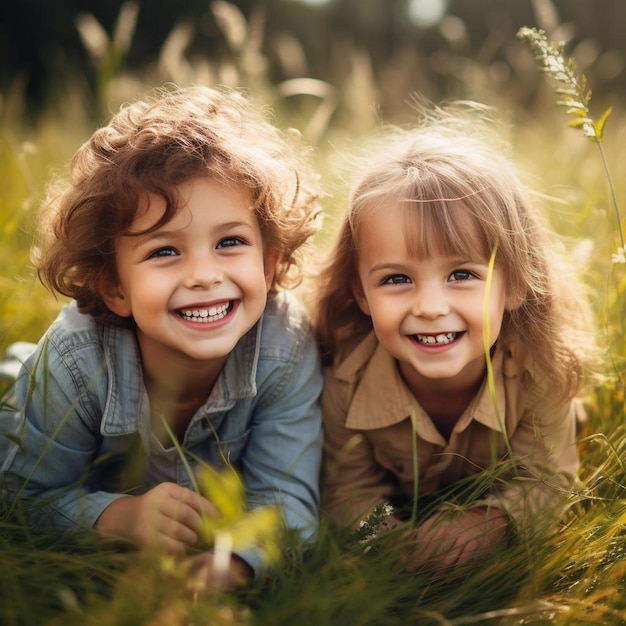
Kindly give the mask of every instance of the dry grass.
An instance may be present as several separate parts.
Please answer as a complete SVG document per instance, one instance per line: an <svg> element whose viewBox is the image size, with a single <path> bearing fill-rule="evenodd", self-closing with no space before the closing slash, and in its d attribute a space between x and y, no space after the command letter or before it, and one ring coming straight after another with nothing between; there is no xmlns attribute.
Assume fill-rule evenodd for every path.
<svg viewBox="0 0 626 626"><path fill-rule="evenodd" d="M508 124L515 159L533 175L540 190L555 199L548 203L555 228L574 239L586 238L588 244L579 248L581 269L593 290L600 334L607 349L607 380L589 395L590 417L580 441L584 490L572 498L573 506L562 531L552 538L534 537L507 546L478 568L455 572L454 580L399 573L392 545L379 544L368 551L351 537L330 533L323 524L318 541L302 555L290 554L272 578L235 595L197 595L173 563L155 557L103 552L88 545L78 548L71 537L33 537L14 514L0 511L0 623L6 626L41 624L85 625L322 624L620 624L626 622L626 541L623 533L626 522L626 441L624 387L626 266L611 262L617 239L605 176L593 146L567 127L561 113L552 106L550 88L543 86L532 111L519 105L512 84L495 86L487 63L465 59L466 85L462 95L496 104ZM340 211L344 190L334 175L333 154L352 146L378 123L371 101L382 97L381 83L375 83L364 51L348 50L352 70L334 85L308 79L274 85L268 79L267 60L262 53L263 27L261 14L247 20L231 5L221 1L212 5L232 53L228 60L186 57L185 48L193 34L193 25L178 25L164 46L160 58L140 76L125 75L111 56L117 49L104 39L90 50L99 67L98 97L105 111L163 81L223 83L248 87L260 102L274 107L279 125L299 127L318 150L319 167L331 193L325 204L330 217L320 247L333 229L332 215ZM82 114L84 101L80 89L66 94L64 110L51 106L34 128L21 128L20 99L4 98L0 111L0 204L3 271L0 280L0 350L15 340L37 340L61 306L37 284L27 260L35 210L48 175L65 164L74 150L99 122ZM615 173L626 170L626 114L615 109L606 129L605 150ZM386 91L380 109L390 111L386 121L410 120L411 110L396 103L408 101L412 86L397 83L397 72L389 68L380 77L395 89ZM130 42L132 22L119 24L118 39ZM626 181L617 179L617 196L624 199ZM85 21L82 36L98 31L92 22ZM130 9L120 20L133 20Z"/></svg>

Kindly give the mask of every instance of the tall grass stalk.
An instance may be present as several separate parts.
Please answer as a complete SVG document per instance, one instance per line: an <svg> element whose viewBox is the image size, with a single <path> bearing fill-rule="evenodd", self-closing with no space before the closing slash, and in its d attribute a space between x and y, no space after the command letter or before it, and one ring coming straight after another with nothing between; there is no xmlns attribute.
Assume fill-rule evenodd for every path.
<svg viewBox="0 0 626 626"><path fill-rule="evenodd" d="M626 253L621 213L612 176L602 141L604 134L605 125L612 112L612 107L607 108L596 121L591 115L589 106L592 94L591 90L587 87L587 80L585 75L578 72L574 58L564 56L564 45L550 41L542 29L523 27L518 32L518 37L529 46L542 70L557 86L555 90L558 97L557 105L565 107L567 114L573 116L574 120L569 123L570 127L581 130L584 136L597 145L610 189L611 200L617 222L618 236L621 244L617 254L623 258Z"/></svg>
<svg viewBox="0 0 626 626"><path fill-rule="evenodd" d="M406 575L397 561L403 543L393 534L366 543L354 534L331 531L323 520L317 539L302 552L295 539L287 538L284 558L271 577L262 577L249 589L217 596L200 592L185 565L157 554L105 551L92 536L37 534L26 527L22 508L8 509L0 498L0 623L4 626L140 626L226 625L339 624L388 626L461 624L554 624L563 626L626 623L626 468L626 433L623 386L606 384L597 390L580 443L583 489L574 495L562 529L555 535L538 533L499 547L493 556L479 566L456 568L449 576ZM38 338L61 306L35 284L27 259L35 204L51 165L60 165L90 131L88 116L62 110L47 114L38 126L26 132L4 110L1 118L0 169L0 238L4 267L0 281L3 349L10 341ZM178 35L177 43L163 51L162 62L140 77L147 82L226 82L246 87L279 110L284 124L308 127L293 119L303 111L295 107L298 83L285 83L283 95L270 81L261 44L261 19L243 24L245 37L237 37L242 20L220 2L221 27L234 55L230 62L184 55L195 32L194 24ZM308 130L323 154L325 137L366 132L376 120L370 109L371 94L382 93L397 106L415 86L387 80L385 90L377 90L364 69L359 78L339 75L333 94L318 83L301 83L303 109L313 101L315 121ZM428 500L417 493L414 515L418 524L448 500L468 507L512 468L502 464ZM553 142L557 127L541 127L542 120L532 118L523 132L540 135L525 151L535 149L537 162L545 161L546 145ZM545 173L562 180L565 175L578 184L584 165L571 158L565 170L550 159ZM594 281L606 279L600 251L593 251L589 264ZM582 228L597 233L595 214L583 208L577 218ZM138 82L118 67L120 81L107 84L108 91L130 85L136 91ZM609 322L615 345L623 345L622 314ZM402 74L395 58L380 74L400 81ZM482 82L488 78L490 69L466 58ZM343 211L342 202L330 198L327 207L329 213ZM135 91L114 94L127 101L137 95ZM366 52L350 48L349 54L363 56L367 67ZM340 95L354 93L353 102L342 102ZM595 180L592 192L601 196ZM338 129L335 119L347 122ZM72 94L63 94L66 104Z"/></svg>
<svg viewBox="0 0 626 626"><path fill-rule="evenodd" d="M489 314L490 310L489 302L492 288L493 276L498 245L496 244L491 253L488 264L483 305L483 346L486 364L486 371L487 385L497 419L504 437L504 441L509 458L514 459L515 457L507 433L503 417L501 414L496 392L493 365L491 357L490 332ZM492 452L492 460L497 460L495 446Z"/></svg>

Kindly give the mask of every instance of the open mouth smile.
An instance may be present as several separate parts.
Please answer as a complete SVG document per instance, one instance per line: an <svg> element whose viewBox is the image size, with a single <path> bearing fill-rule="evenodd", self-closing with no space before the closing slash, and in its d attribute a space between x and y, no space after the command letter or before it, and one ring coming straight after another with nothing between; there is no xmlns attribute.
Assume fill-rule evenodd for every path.
<svg viewBox="0 0 626 626"><path fill-rule="evenodd" d="M414 336L418 343L425 345L443 345L451 343L456 339L461 336L462 333L458 332L446 332L448 333L428 334L416 334Z"/></svg>
<svg viewBox="0 0 626 626"><path fill-rule="evenodd" d="M229 301L222 304L205 308L182 309L177 311L177 315L186 321L197 323L207 323L219 321L225 317L233 308L233 301Z"/></svg>

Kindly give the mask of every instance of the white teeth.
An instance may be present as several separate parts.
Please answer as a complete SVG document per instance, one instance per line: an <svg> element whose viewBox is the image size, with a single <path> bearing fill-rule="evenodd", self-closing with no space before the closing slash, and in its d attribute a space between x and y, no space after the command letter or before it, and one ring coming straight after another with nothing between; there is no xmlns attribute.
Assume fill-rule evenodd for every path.
<svg viewBox="0 0 626 626"><path fill-rule="evenodd" d="M225 317L229 310L229 304L228 303L217 306L213 306L208 309L191 309L179 311L179 315L183 318L189 321L205 323L208 322L215 322Z"/></svg>
<svg viewBox="0 0 626 626"><path fill-rule="evenodd" d="M442 333L437 335L416 335L419 342L423 344L445 344L449 343L455 339L458 333L451 332L446 333Z"/></svg>

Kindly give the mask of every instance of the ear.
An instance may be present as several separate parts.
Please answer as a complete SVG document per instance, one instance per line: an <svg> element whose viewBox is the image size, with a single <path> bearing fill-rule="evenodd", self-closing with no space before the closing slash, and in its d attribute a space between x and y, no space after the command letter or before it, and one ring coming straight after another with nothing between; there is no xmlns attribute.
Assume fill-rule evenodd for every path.
<svg viewBox="0 0 626 626"><path fill-rule="evenodd" d="M132 313L130 302L116 281L108 277L100 279L98 290L101 298L109 310L121 317L130 317Z"/></svg>
<svg viewBox="0 0 626 626"><path fill-rule="evenodd" d="M361 282L357 278L352 285L352 289L353 295L359 307L364 314L368 316L372 316L371 315L369 304L364 292Z"/></svg>
<svg viewBox="0 0 626 626"><path fill-rule="evenodd" d="M276 251L268 251L264 256L264 273L265 275L266 289L268 293L271 289L276 272L276 268L279 258L279 253Z"/></svg>

